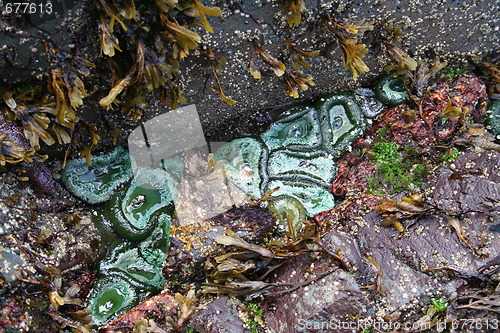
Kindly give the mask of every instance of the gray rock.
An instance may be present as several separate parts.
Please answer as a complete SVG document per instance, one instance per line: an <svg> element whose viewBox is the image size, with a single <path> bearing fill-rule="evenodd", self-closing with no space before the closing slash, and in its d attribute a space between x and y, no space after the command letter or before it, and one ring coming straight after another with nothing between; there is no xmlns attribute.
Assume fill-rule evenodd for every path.
<svg viewBox="0 0 500 333"><path fill-rule="evenodd" d="M326 272L324 268L318 266L326 265L326 270L334 270L330 274L290 293L283 294L265 299L263 307L266 323L271 332L357 332L360 330L343 329L339 327L340 323L351 323L357 326L357 322L351 319L357 316L364 318L370 314L371 302L367 299L367 294L362 292L354 277L332 264L328 259L322 256L313 261L308 255L304 255L290 261L278 271L272 281L293 284L317 277ZM353 249L353 258L356 262L355 250ZM331 241L332 245L337 241Z"/></svg>
<svg viewBox="0 0 500 333"><path fill-rule="evenodd" d="M240 308L242 304L237 298L230 298L226 296L222 296L212 301L205 306L195 312L191 317L188 323L189 327L194 328L196 332L205 333L243 333L250 332L245 325L245 324L239 314Z"/></svg>

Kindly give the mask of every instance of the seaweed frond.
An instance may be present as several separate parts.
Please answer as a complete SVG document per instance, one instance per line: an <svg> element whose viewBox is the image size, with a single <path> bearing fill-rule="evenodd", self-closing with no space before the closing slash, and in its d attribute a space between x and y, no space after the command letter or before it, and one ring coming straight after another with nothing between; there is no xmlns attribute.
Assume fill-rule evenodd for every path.
<svg viewBox="0 0 500 333"><path fill-rule="evenodd" d="M178 83L169 82L166 87L165 85L161 91L161 93L160 98L163 103L168 104L170 105L172 109L177 109L179 104L184 104L187 102L186 98L182 95L181 91L181 87Z"/></svg>
<svg viewBox="0 0 500 333"><path fill-rule="evenodd" d="M250 72L254 78L259 79L261 78L260 66L256 65L257 57L259 57L271 66L273 71L276 76L280 77L284 74L286 70L286 66L282 62L275 58L267 51L262 48L257 41L253 41L254 49L254 53L252 56L249 67Z"/></svg>
<svg viewBox="0 0 500 333"><path fill-rule="evenodd" d="M100 140L100 136L97 134L97 130L96 126L90 126L89 125L88 130L91 136L91 141L90 145L85 148L81 151L80 152L80 157L85 157L86 159L86 163L91 166L91 152L93 148L97 145Z"/></svg>
<svg viewBox="0 0 500 333"><path fill-rule="evenodd" d="M55 94L56 102L56 122L70 129L74 129L74 124L79 121L74 109L83 104L83 99L88 95L82 80L80 79L79 75L88 76L91 68L95 68L93 64L84 58L61 53L46 43L50 71L48 88L50 92Z"/></svg>
<svg viewBox="0 0 500 333"><path fill-rule="evenodd" d="M350 70L353 75L353 79L356 80L358 76L358 71L361 73L365 73L369 71L368 67L362 60L368 52L365 44L358 43L357 39L347 38L339 37L338 39L344 54L344 66L346 70Z"/></svg>
<svg viewBox="0 0 500 333"><path fill-rule="evenodd" d="M173 44L174 51L173 53L175 58L182 59L186 58L189 54L189 51L198 47L198 42L200 42L201 38L196 32L192 31L185 27L180 25L174 18L169 19L164 13L160 13L160 18L162 23L166 30L166 32L162 34L164 38Z"/></svg>
<svg viewBox="0 0 500 333"><path fill-rule="evenodd" d="M106 22L105 16L101 14L99 18L98 27L100 31L100 46L101 52L110 57L113 57L115 54L115 50L122 51L119 46L119 42L117 37L113 33L109 27L109 22Z"/></svg>
<svg viewBox="0 0 500 333"><path fill-rule="evenodd" d="M13 164L21 162L33 162L32 158L35 153L35 149L27 149L19 145L13 140L8 139L9 133L0 133L0 166L4 166L8 163Z"/></svg>
<svg viewBox="0 0 500 333"><path fill-rule="evenodd" d="M352 35L360 35L365 33L366 31L374 29L373 22L362 20L349 24L341 24L336 22L327 15L327 19L329 24L328 26L334 34L343 52L344 69L352 71L354 81L359 77L358 73L365 73L369 71L368 66L364 63L363 59L368 52L366 45L359 42L358 38L353 38Z"/></svg>
<svg viewBox="0 0 500 333"><path fill-rule="evenodd" d="M290 39L286 38L285 39L288 49L290 53L293 69L296 73L302 73L302 68L308 69L312 67L306 60L306 58L314 58L320 54L320 50L310 51L305 51L298 48L292 43Z"/></svg>
<svg viewBox="0 0 500 333"><path fill-rule="evenodd" d="M106 97L102 98L99 102L100 106L109 109L117 102L118 95L124 93L124 105L121 111L125 114L128 119L137 119L143 114L133 107L138 106L143 109L147 104L142 97L142 89L145 88L149 91L159 88L165 87L174 77L178 70L179 63L173 59L167 61L164 54L159 54L148 47L140 40L135 40L136 51L133 59L134 63L125 76L121 76L122 72L117 63L112 66L113 78L113 86Z"/></svg>
<svg viewBox="0 0 500 333"><path fill-rule="evenodd" d="M176 8L178 3L178 0L155 0L154 2L157 8L161 11L165 13L169 12L171 8Z"/></svg>
<svg viewBox="0 0 500 333"><path fill-rule="evenodd" d="M110 0L99 0L99 6L107 15L110 19L108 25L111 32L115 31L114 30L114 26L115 22L118 22L124 31L129 30L123 21L126 19L136 19L136 13L135 4L133 0L126 0L122 2L118 3L114 1Z"/></svg>
<svg viewBox="0 0 500 333"><path fill-rule="evenodd" d="M234 105L237 103L235 100L228 97L224 94L220 80L220 74L224 66L227 59L225 57L217 56L213 50L208 50L207 55L210 61L213 76L216 82L216 86L211 87L212 90L216 92L220 95L221 99L229 105Z"/></svg>
<svg viewBox="0 0 500 333"><path fill-rule="evenodd" d="M286 87L285 92L288 96L295 98L299 98L299 93L298 89L305 91L308 89L308 85L311 86L315 86L312 76L305 77L292 72L284 75L283 78Z"/></svg>
<svg viewBox="0 0 500 333"><path fill-rule="evenodd" d="M302 13L306 10L305 4L303 0L280 0L280 1L288 23L291 28L297 26L301 23Z"/></svg>
<svg viewBox="0 0 500 333"><path fill-rule="evenodd" d="M186 12L186 14L191 16L198 17L200 18L206 31L212 33L214 32L206 16L208 15L211 16L215 16L220 17L221 15L221 11L219 7L211 7L205 6L202 4L197 0L189 0L192 2L194 11L188 12Z"/></svg>
<svg viewBox="0 0 500 333"><path fill-rule="evenodd" d="M394 71L394 77L402 75L410 71L415 71L417 67L417 61L412 58L404 51L399 47L391 43L385 43L388 52L390 56L394 63L384 67L385 72L390 72Z"/></svg>

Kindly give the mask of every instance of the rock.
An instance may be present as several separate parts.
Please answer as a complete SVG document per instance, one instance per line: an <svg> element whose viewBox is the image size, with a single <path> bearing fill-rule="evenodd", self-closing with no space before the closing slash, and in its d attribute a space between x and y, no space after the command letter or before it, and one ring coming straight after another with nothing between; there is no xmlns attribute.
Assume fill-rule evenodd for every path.
<svg viewBox="0 0 500 333"><path fill-rule="evenodd" d="M362 292L354 277L340 269L334 269L331 273L309 284L290 293L281 294L265 299L263 305L265 321L271 332L350 332L354 330L345 330L335 327L336 320L344 322L354 317L364 318L371 314L370 308L372 304L368 299L366 294ZM296 284L312 278L317 278L335 266L327 264L329 260L324 256L313 262L308 255L303 255L292 260L279 269L271 280L275 282ZM355 245L351 242L353 246L346 256L352 258L354 262L359 261L359 256L356 252ZM350 237L344 236L337 240L329 239L332 245L340 243ZM318 267L326 264L326 270Z"/></svg>
<svg viewBox="0 0 500 333"><path fill-rule="evenodd" d="M242 303L237 298L230 298L226 296L222 296L195 311L188 323L188 327L190 327L201 333L239 333L250 332L240 315Z"/></svg>
<svg viewBox="0 0 500 333"><path fill-rule="evenodd" d="M432 192L432 199L438 208L451 214L470 212L500 211L500 206L494 204L500 202L500 169L498 165L500 158L500 152L487 152L483 153L465 152L449 165L441 167L434 172L435 176L431 183L435 189Z"/></svg>
<svg viewBox="0 0 500 333"><path fill-rule="evenodd" d="M342 256L354 270L354 276L360 284L367 284L364 278L368 277L383 297L377 305L385 304L385 308L391 310L410 308L415 304L426 304L428 296L442 293L449 295L464 283L464 279L480 275L479 270L500 252L500 239L492 227L496 222L495 217L499 210L500 194L498 161L500 156L499 152L485 152L481 153L465 152L449 165L445 165L436 169L429 180L433 187L428 189L427 204L437 209L412 219L403 220L406 229L402 234L393 228L380 227L380 222L384 219L375 210L365 214L374 197L368 194L350 198L332 210L318 215L313 219L326 230L322 237L322 243L333 251L340 247ZM457 233L448 220L447 215L454 215L462 227L464 236L470 247L458 237ZM373 260L366 261L361 258L369 258Z"/></svg>

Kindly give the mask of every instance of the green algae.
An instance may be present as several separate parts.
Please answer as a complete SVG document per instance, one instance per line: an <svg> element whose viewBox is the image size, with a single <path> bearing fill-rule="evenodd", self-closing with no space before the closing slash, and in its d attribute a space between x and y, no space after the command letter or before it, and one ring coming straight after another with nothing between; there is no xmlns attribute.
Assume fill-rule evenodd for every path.
<svg viewBox="0 0 500 333"><path fill-rule="evenodd" d="M374 194L383 195L385 190L390 194L393 194L419 187L425 172L425 166L419 162L404 158L404 156L400 151L400 147L397 143L381 140L371 147L374 154L372 158L375 162L377 170L376 176L368 178L368 182L369 192Z"/></svg>
<svg viewBox="0 0 500 333"><path fill-rule="evenodd" d="M84 158L70 160L61 172L61 179L68 190L76 196L89 203L94 204L101 203L109 200L115 191L132 177L132 171L130 165L129 153L123 147L118 147L110 153L92 157L93 164L89 166Z"/></svg>

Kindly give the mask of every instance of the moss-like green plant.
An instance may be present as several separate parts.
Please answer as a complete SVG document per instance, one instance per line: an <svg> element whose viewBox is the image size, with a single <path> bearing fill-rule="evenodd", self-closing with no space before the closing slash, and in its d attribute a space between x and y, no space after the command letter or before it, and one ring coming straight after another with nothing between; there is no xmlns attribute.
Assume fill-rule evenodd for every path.
<svg viewBox="0 0 500 333"><path fill-rule="evenodd" d="M436 309L436 313L439 313L445 311L448 306L448 300L440 299L431 299L431 306L432 306Z"/></svg>
<svg viewBox="0 0 500 333"><path fill-rule="evenodd" d="M458 157L459 153L458 149L457 148L453 148L449 153L444 154L441 156L441 160L444 162L448 162L453 161Z"/></svg>
<svg viewBox="0 0 500 333"><path fill-rule="evenodd" d="M243 319L244 323L248 325L250 332L255 333L259 333L263 332L262 326L263 320L263 315L262 310L260 304L256 301L245 301L243 302L248 309L247 316Z"/></svg>
<svg viewBox="0 0 500 333"><path fill-rule="evenodd" d="M379 162L388 162L401 159L401 155L398 150L400 146L394 142L380 141L372 147L372 151L376 153L373 159Z"/></svg>
<svg viewBox="0 0 500 333"><path fill-rule="evenodd" d="M468 71L469 70L461 69L455 68L457 69L450 69L445 75L446 77L451 78L463 73L467 73Z"/></svg>
<svg viewBox="0 0 500 333"><path fill-rule="evenodd" d="M425 172L425 166L419 163L414 163L413 161L404 159L398 144L393 142L381 141L372 146L372 151L374 154L372 158L376 163L377 171L377 176L368 178L368 184L370 193L382 195L384 187L388 192L392 194L411 189L414 187L419 187L421 183L421 179Z"/></svg>

